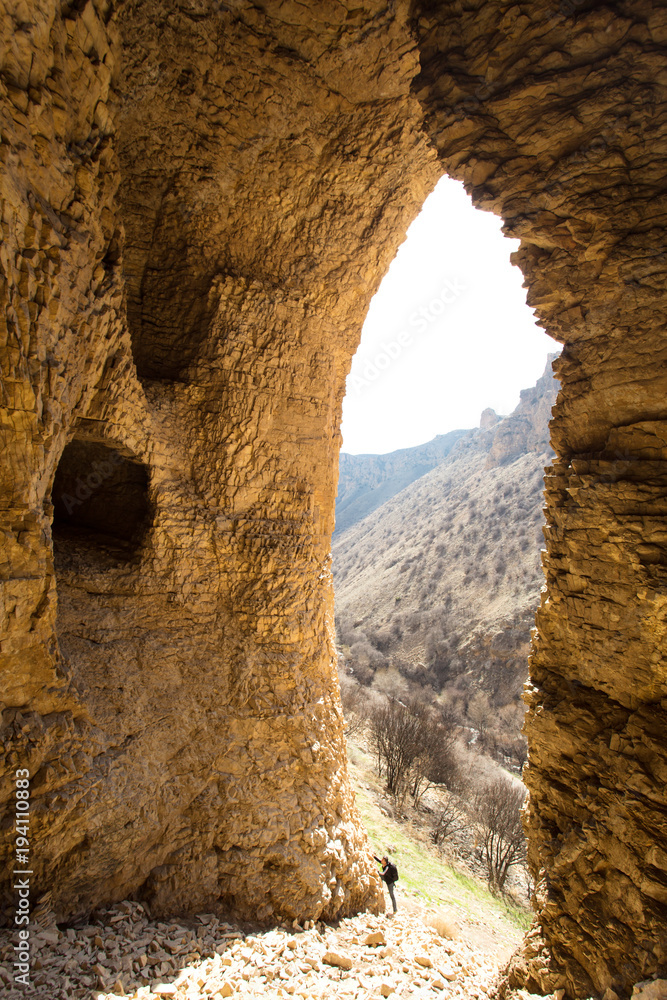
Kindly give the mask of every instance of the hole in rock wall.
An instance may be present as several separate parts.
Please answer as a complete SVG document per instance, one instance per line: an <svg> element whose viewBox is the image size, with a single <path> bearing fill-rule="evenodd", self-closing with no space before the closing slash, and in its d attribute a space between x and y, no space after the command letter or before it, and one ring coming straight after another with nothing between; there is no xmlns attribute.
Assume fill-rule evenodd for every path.
<svg viewBox="0 0 667 1000"><path fill-rule="evenodd" d="M54 509L53 524L54 551L57 565L75 554L92 563L110 557L122 561L129 560L139 551L150 522L150 506L148 496L149 471L143 464L102 443L75 439L64 450L55 476L52 497Z"/></svg>
<svg viewBox="0 0 667 1000"><path fill-rule="evenodd" d="M132 338L133 354L139 379L179 381L183 379L185 370L195 358L208 330L210 316L206 302L206 288L197 288L197 295L192 296L192 287L199 284L193 274L187 273L183 280L188 292L173 275L160 274L146 275L140 298L128 299L128 322ZM165 295L170 300L165 304Z"/></svg>

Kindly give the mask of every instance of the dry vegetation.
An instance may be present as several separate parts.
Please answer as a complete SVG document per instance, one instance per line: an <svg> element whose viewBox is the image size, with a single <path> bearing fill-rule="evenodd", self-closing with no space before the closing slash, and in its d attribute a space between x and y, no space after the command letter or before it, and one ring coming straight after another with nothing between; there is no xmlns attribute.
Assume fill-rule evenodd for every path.
<svg viewBox="0 0 667 1000"><path fill-rule="evenodd" d="M489 753L518 772L525 760L520 694L526 675L530 632L543 581L539 550L543 545L541 495L546 454L528 453L503 466L488 468L487 452L469 446L411 485L337 539L334 546L338 638L346 671L364 687L403 694L427 689L459 727L466 727Z"/></svg>
<svg viewBox="0 0 667 1000"><path fill-rule="evenodd" d="M503 894L512 887L524 899L529 880L525 865L525 841L520 817L525 791L521 782L497 765L478 747L468 746L465 730L458 728L439 706L430 706L423 695L401 699L362 689L355 680L342 676L341 687L348 732L357 748L363 748L382 784L384 798L379 803L384 814L420 832L448 858L462 864L472 874L485 877L492 892Z"/></svg>

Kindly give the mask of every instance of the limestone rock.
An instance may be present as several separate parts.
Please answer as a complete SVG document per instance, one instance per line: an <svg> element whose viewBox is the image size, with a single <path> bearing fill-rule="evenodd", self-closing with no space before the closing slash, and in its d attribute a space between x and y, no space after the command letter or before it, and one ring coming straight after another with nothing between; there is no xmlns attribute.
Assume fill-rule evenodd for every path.
<svg viewBox="0 0 667 1000"><path fill-rule="evenodd" d="M322 957L322 961L327 964L333 966L346 970L351 970L354 964L351 958L328 950Z"/></svg>
<svg viewBox="0 0 667 1000"><path fill-rule="evenodd" d="M420 954L416 954L414 958L415 962L419 965L425 968L433 968L433 963L428 955Z"/></svg>
<svg viewBox="0 0 667 1000"><path fill-rule="evenodd" d="M553 406L556 401L558 386L552 367L556 359L556 355L550 355L545 371L533 388L521 390L519 405L510 415L490 424L487 428L490 432L491 441L487 465L491 466L506 463L525 453L551 453L548 428Z"/></svg>
<svg viewBox="0 0 667 1000"><path fill-rule="evenodd" d="M663 67L667 22L662 5L636 0L617 5L522 2L314 4L136 0L3 0L0 7L2 240L1 615L3 830L10 831L16 769L30 771L33 898L52 888L55 916L74 916L113 899L140 895L161 914L232 911L254 919L339 917L382 902L347 780L340 704L335 684L330 549L343 384L370 299L428 190L443 171L464 181L479 206L502 214L539 320L565 347L556 367L562 386L550 431L557 457L547 475L547 589L538 615L528 691L530 865L538 884L538 943L529 940L524 986L588 997L611 985L621 995L665 967L667 729L664 704L665 492L667 370L664 201L667 113ZM3 836L2 871L11 872L14 842ZM5 876L1 900L11 909L12 884Z"/></svg>
<svg viewBox="0 0 667 1000"><path fill-rule="evenodd" d="M654 980L648 980L635 984L632 993L632 1000L667 1000L667 979L656 979Z"/></svg>
<svg viewBox="0 0 667 1000"><path fill-rule="evenodd" d="M481 415L479 424L480 430L485 431L489 430L498 424L502 417L498 415L494 409L489 407L484 410Z"/></svg>

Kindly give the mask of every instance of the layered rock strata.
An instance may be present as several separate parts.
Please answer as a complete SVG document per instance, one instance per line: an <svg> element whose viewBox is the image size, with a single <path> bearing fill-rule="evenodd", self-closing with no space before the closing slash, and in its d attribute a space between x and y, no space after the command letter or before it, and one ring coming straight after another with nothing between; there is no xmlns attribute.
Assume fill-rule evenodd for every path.
<svg viewBox="0 0 667 1000"><path fill-rule="evenodd" d="M663 54L667 36L667 11L649 3L623 4L613 10L601 4L522 4L509 9L500 4L474 3L442 13L426 4L419 22L421 73L414 86L426 111L428 129L449 172L467 181L478 205L502 214L506 232L523 241L515 259L527 276L528 300L549 332L565 344L555 368L562 385L550 432L558 458L547 472L546 591L539 611L527 690L530 802L527 825L531 865L538 879L538 915L546 948L534 943L515 977L533 988L562 987L575 997L612 988L622 995L632 983L667 967L665 740L666 679L663 638L665 610L664 463L667 448L665 342L658 332L665 320L665 232L659 221L667 210L665 129L667 116Z"/></svg>
<svg viewBox="0 0 667 1000"><path fill-rule="evenodd" d="M329 554L343 385L368 302L424 196L444 170L465 181L478 205L502 213L542 324L565 345L558 372L563 386L551 431L558 457L548 477L548 593L539 612L529 691L530 860L540 881L538 939L520 974L531 988L626 993L634 982L666 968L664 565L665 365L665 9L646 0L615 4L521 2L317 4L139 0L3 0L0 74L2 189L2 615L4 863L12 854L12 776L18 766L32 771L33 891L52 889L55 912L65 915L132 894L150 899L157 912L214 907L241 915L334 916L379 901L345 772L340 708L334 682Z"/></svg>

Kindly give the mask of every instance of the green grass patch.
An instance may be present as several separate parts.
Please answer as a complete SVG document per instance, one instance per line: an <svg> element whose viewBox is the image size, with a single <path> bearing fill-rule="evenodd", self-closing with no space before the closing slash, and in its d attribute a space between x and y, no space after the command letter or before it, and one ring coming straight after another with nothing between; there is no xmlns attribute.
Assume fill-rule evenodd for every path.
<svg viewBox="0 0 667 1000"><path fill-rule="evenodd" d="M381 812L375 796L382 796L382 784L372 769L372 756L354 745L350 750L351 771L356 793L356 801L375 854L389 853L399 869L399 886L403 892L415 896L427 907L453 909L458 919L479 923L480 919L510 933L524 931L529 927L532 917L531 911L515 904L511 900L492 895L484 882L460 871L440 858L435 848L419 839L409 824L395 820Z"/></svg>

